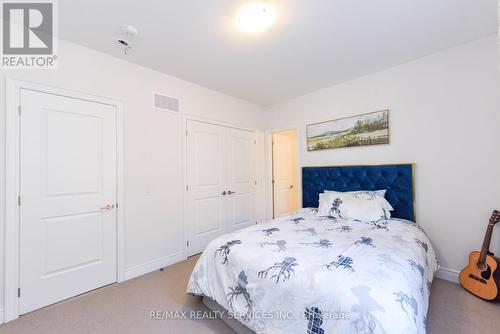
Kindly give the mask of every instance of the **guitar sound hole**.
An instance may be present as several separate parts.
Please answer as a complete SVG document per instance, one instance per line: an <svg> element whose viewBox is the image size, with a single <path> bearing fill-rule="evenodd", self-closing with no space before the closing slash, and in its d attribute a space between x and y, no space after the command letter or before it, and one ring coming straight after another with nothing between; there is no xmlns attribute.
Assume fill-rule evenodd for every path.
<svg viewBox="0 0 500 334"><path fill-rule="evenodd" d="M481 277L486 280L488 280L491 276L491 269L489 265L488 265L486 270L482 272L481 273Z"/></svg>
<svg viewBox="0 0 500 334"><path fill-rule="evenodd" d="M485 284L487 283L486 280L476 276L472 274L470 274L469 277L470 278L482 283Z"/></svg>

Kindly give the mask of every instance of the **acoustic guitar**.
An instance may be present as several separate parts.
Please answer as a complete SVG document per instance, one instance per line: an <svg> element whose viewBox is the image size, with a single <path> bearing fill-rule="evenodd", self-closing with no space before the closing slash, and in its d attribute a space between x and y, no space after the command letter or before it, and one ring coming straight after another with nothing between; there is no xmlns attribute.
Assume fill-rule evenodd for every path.
<svg viewBox="0 0 500 334"><path fill-rule="evenodd" d="M496 270L500 265L500 259L496 258L489 250L493 229L495 225L500 219L500 211L494 210L489 221L482 247L480 252L475 251L470 253L468 266L461 271L459 277L461 285L468 291L477 296L486 300L493 300L499 297L500 283L500 270Z"/></svg>

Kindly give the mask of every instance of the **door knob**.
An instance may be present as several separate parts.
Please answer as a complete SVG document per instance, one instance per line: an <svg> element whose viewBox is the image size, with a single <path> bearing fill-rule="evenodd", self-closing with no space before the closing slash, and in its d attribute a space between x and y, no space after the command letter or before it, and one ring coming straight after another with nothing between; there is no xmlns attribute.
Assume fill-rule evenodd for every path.
<svg viewBox="0 0 500 334"><path fill-rule="evenodd" d="M102 210L110 210L115 208L115 205L113 204L109 204L105 206L100 208Z"/></svg>
<svg viewBox="0 0 500 334"><path fill-rule="evenodd" d="M228 191L229 196L230 195L235 193L237 192L232 191Z"/></svg>
<svg viewBox="0 0 500 334"><path fill-rule="evenodd" d="M223 190L222 195L227 195L227 193L228 192L224 191Z"/></svg>
<svg viewBox="0 0 500 334"><path fill-rule="evenodd" d="M290 189L291 189L295 186L292 185L290 185Z"/></svg>

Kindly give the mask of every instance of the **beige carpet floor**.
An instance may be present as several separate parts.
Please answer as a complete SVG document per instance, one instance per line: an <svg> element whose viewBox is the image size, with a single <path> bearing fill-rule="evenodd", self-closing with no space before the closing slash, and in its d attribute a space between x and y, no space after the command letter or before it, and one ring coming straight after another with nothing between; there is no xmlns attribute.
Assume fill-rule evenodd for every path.
<svg viewBox="0 0 500 334"><path fill-rule="evenodd" d="M195 257L169 267L120 284L114 284L22 316L17 320L0 326L0 334L7 333L66 334L117 333L124 334L147 333L178 334L233 333L231 329L220 320L150 320L150 311L168 311L183 310L187 311L208 310L201 303L199 298L186 295L185 290L190 273L197 259ZM428 334L444 333L462 334L485 333L500 333L500 304L486 302L471 295L462 289L456 284L437 279L433 285L430 305Z"/></svg>

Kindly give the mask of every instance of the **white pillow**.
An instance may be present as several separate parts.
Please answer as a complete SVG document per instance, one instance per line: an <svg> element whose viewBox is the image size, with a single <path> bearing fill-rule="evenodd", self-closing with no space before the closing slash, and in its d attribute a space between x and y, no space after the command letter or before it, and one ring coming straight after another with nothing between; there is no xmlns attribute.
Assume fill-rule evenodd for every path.
<svg viewBox="0 0 500 334"><path fill-rule="evenodd" d="M328 193L320 193L319 196L319 204L317 214L317 216L331 216L330 211L332 207L333 203L331 197Z"/></svg>
<svg viewBox="0 0 500 334"><path fill-rule="evenodd" d="M385 208L386 208L390 211L394 210L391 204L385 199L386 189L382 189L384 190L367 191L363 190L357 191L341 192L329 190L325 190L324 193L334 193L338 195L336 196L342 196L342 194L347 195L356 195L359 197L363 197L369 199L374 196L377 196L379 201L383 203Z"/></svg>
<svg viewBox="0 0 500 334"><path fill-rule="evenodd" d="M325 191L325 193L319 195L319 199L318 216L327 216L349 220L374 223L386 223L390 218L390 212L394 208L384 199L385 190L379 191L359 191L345 192Z"/></svg>

